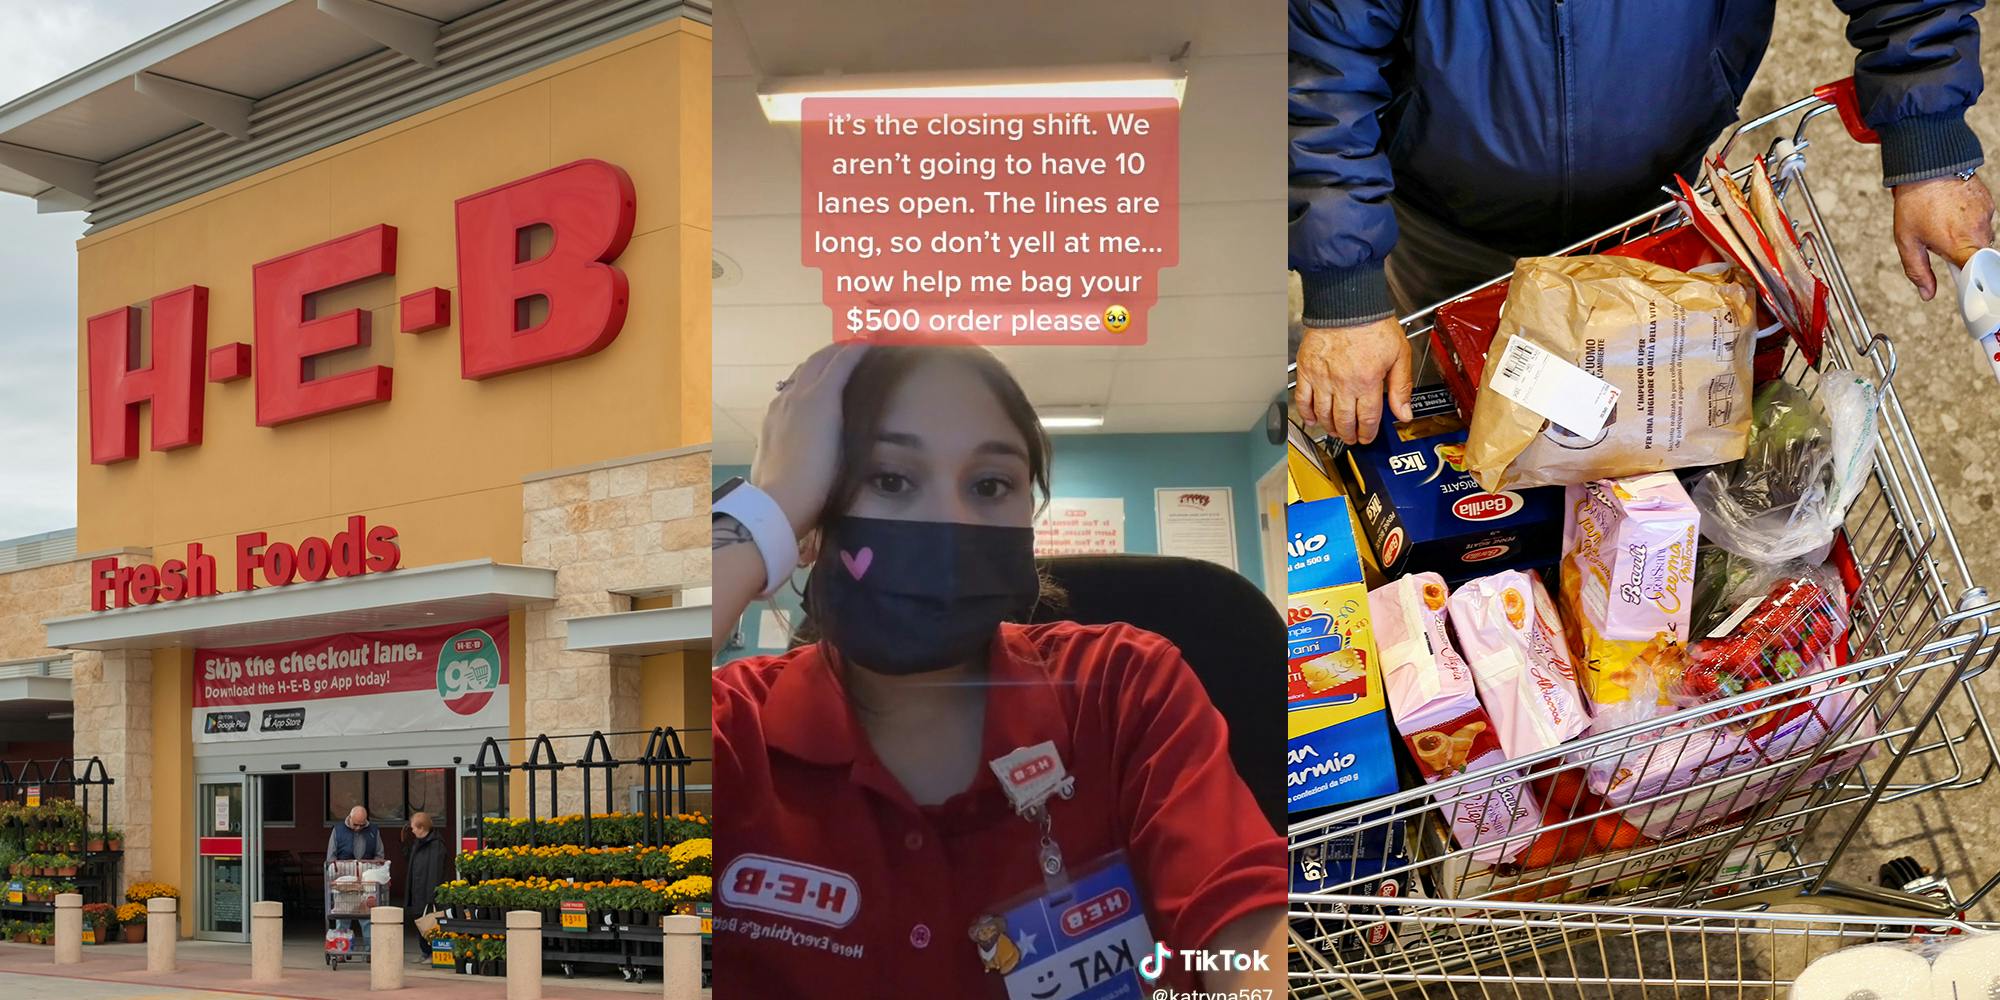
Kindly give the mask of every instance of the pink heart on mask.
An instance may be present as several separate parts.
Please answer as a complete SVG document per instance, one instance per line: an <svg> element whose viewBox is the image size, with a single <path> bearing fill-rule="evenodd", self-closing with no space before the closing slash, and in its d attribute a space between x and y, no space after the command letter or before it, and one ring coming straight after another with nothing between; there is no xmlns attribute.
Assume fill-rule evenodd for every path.
<svg viewBox="0 0 2000 1000"><path fill-rule="evenodd" d="M854 579L858 581L864 576L872 563L873 556L872 548L864 547L856 553L841 551L840 556L844 565Z"/></svg>

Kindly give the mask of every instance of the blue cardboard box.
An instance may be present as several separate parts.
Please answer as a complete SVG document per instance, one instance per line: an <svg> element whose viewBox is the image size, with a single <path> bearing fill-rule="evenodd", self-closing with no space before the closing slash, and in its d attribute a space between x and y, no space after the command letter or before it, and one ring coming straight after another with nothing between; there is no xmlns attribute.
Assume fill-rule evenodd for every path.
<svg viewBox="0 0 2000 1000"><path fill-rule="evenodd" d="M1563 491L1559 486L1487 493L1466 470L1465 445L1468 434L1448 390L1440 385L1419 388L1412 395L1413 420L1397 423L1386 412L1381 431L1373 442L1346 450L1345 455L1364 532L1383 570L1391 577L1434 571L1453 584L1504 569L1551 563L1560 557Z"/></svg>
<svg viewBox="0 0 2000 1000"><path fill-rule="evenodd" d="M1370 624L1363 571L1345 497L1289 504L1287 512L1287 577L1288 715L1287 808L1293 813L1377 797L1398 790L1381 667Z"/></svg>

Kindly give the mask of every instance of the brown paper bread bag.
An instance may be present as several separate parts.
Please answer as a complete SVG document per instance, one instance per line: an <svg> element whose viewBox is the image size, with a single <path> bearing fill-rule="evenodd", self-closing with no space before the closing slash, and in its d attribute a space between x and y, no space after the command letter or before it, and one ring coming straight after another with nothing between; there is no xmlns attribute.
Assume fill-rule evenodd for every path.
<svg viewBox="0 0 2000 1000"><path fill-rule="evenodd" d="M1687 273L1633 258L1594 255L1521 259L1517 263L1479 389L1466 447L1470 473L1490 493L1516 487L1566 484L1731 461L1743 456L1751 415L1754 305L1752 293L1734 269L1721 273ZM1494 388L1495 377L1505 378L1510 341L1518 336L1620 390L1603 431L1588 440L1573 434ZM1524 382L1510 382L1517 396Z"/></svg>

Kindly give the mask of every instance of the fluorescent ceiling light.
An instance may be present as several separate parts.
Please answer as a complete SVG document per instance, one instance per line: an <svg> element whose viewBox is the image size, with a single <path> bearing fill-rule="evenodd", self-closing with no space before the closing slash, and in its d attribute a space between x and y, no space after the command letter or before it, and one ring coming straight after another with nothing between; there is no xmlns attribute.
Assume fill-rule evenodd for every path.
<svg viewBox="0 0 2000 1000"><path fill-rule="evenodd" d="M1103 427L1104 419L1102 412L1086 407L1046 408L1039 413L1039 420L1044 429L1055 430L1084 429Z"/></svg>
<svg viewBox="0 0 2000 1000"><path fill-rule="evenodd" d="M768 120L775 123L799 123L804 100L811 98L1027 98L1172 99L1178 104L1183 102L1187 75L1183 64L1163 60L1158 62L1064 67L1023 68L935 73L900 73L837 75L764 80L757 95Z"/></svg>

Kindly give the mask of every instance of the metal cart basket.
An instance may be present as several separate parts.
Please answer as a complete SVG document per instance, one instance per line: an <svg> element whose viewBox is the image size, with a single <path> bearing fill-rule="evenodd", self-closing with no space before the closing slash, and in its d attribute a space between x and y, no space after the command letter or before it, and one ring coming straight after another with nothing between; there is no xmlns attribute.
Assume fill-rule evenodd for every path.
<svg viewBox="0 0 2000 1000"><path fill-rule="evenodd" d="M1948 925L2000 885L2000 873L1959 900L1840 882L1832 874L1879 803L1972 787L1988 779L2000 750L1969 682L2000 656L1995 630L2000 608L1973 581L1896 389L1897 347L1864 317L1805 178L1809 126L1838 110L1855 138L1868 138L1851 108L1851 87L1834 86L1733 128L1721 148L1737 182L1757 167L1745 151L1759 146L1811 269L1830 287L1823 355L1811 364L1796 344L1785 346L1783 378L1812 393L1824 368L1850 369L1870 376L1882 389L1873 472L1844 521L1844 540L1858 579L1843 663L1819 673L1507 761L1504 768L1463 774L1293 823L1289 829L1293 898L1289 964L1294 994L1497 995L1470 983L1721 983L1767 996L1781 984L1771 972L1714 964L1763 940L1819 944L1846 936L1907 936L1911 927ZM1835 720L1827 727L1802 727L1785 746L1765 747L1760 763L1482 844L1509 843L1567 830L1588 839L1598 821L1626 818L1652 832L1636 843L1607 843L1583 852L1517 852L1509 864L1481 862L1453 843L1446 815L1479 807L1494 790L1570 777L1589 767L1632 768L1671 759L1754 703L1759 711L1797 709ZM1562 251L1596 253L1688 224L1677 205L1673 202ZM1636 940L1695 948L1692 961L1605 973L1608 932L1637 960ZM1421 349L1419 372L1459 365L1448 338L1431 336L1437 305L1404 319ZM1542 956L1576 947L1598 953L1588 972L1524 978ZM1849 916L1803 918L1735 911L1804 900L1845 913L1897 913L1900 919ZM1541 985L1519 995L1551 996Z"/></svg>
<svg viewBox="0 0 2000 1000"><path fill-rule="evenodd" d="M1334 976L1293 971L1292 997L1389 995L1437 998L1631 998L1693 996L1735 1000L1784 1000L1795 977L1812 961L1839 949L1870 942L1899 942L1940 935L2000 933L2000 927L1930 919L1826 914L1616 907L1581 904L1519 903L1501 907L1461 901L1413 900L1382 907L1366 920L1349 920L1353 908L1381 903L1373 898L1297 896L1289 906L1294 927L1312 928L1302 935L1324 954L1351 956ZM1376 935L1399 944L1388 949L1364 943ZM1376 961L1392 954L1407 961Z"/></svg>
<svg viewBox="0 0 2000 1000"><path fill-rule="evenodd" d="M325 864L326 962L331 969L350 961L367 961L370 954L369 918L374 907L382 904L389 888L390 862L371 860L336 860Z"/></svg>

